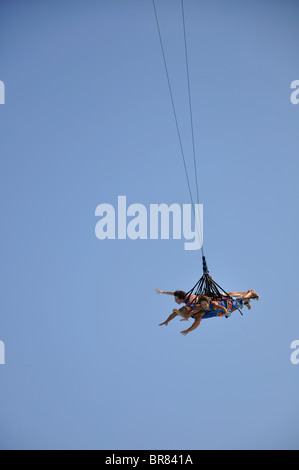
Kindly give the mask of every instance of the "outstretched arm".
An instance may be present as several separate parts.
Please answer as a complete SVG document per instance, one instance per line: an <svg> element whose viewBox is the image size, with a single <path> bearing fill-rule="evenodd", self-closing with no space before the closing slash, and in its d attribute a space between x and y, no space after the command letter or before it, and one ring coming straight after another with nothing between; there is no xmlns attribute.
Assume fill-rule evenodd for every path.
<svg viewBox="0 0 299 470"><path fill-rule="evenodd" d="M156 293L159 294L174 295L174 292L163 291L159 289L156 289Z"/></svg>
<svg viewBox="0 0 299 470"><path fill-rule="evenodd" d="M201 315L197 315L195 320L193 324L189 329L181 331L181 334L185 336L186 335L197 328L201 322L202 318Z"/></svg>

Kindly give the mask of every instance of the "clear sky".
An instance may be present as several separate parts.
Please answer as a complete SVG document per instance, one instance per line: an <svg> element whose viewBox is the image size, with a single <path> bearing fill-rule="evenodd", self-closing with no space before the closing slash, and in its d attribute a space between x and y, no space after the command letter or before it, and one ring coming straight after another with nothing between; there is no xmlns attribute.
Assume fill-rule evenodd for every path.
<svg viewBox="0 0 299 470"><path fill-rule="evenodd" d="M241 316L237 311L228 319L210 319L184 338L179 332L187 326L176 319L167 327L158 327L175 306L171 297L155 295L155 288L189 290L202 274L200 251L184 251L184 240L98 240L95 235L95 208L103 202L117 207L118 196L125 195L129 204L190 203L174 122L151 0L0 0L0 79L5 85L5 105L0 106L0 145L1 265L0 340L5 344L6 364L0 366L0 449L299 449L299 365L291 364L291 342L299 339L299 313L296 296L298 284L298 203L299 106L290 102L292 80L299 80L298 43L299 2L288 0L185 0L185 9L199 181L200 202L204 205L204 248L212 277L227 290L255 289L262 298ZM192 173L192 154L180 0L156 0L188 166Z"/></svg>

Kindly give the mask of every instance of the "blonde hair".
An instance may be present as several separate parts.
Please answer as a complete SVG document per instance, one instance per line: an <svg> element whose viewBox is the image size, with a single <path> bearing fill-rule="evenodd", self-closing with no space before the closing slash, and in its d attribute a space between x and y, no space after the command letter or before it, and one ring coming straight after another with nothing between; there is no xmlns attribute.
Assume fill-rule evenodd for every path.
<svg viewBox="0 0 299 470"><path fill-rule="evenodd" d="M201 303L203 301L210 303L211 299L211 298L202 294L200 294L199 296L198 294L197 301L199 303Z"/></svg>

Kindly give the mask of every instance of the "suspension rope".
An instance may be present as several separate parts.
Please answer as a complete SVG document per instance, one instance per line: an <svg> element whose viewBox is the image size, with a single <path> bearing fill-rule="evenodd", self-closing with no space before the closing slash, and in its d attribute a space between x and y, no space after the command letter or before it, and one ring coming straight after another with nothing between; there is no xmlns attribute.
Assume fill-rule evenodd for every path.
<svg viewBox="0 0 299 470"><path fill-rule="evenodd" d="M164 47L162 39L161 31L156 8L155 0L152 0L155 16L156 22L159 38L160 44L167 80L172 106L180 147L187 183L194 216L196 229L201 243L201 248L202 256L204 256L203 249L203 242L202 238L201 233L197 225L197 221L195 213L195 207L191 189L190 181L187 168L185 155L182 142L181 134L178 122L177 114L173 94L167 64ZM188 78L189 99L191 102L191 97L189 80ZM197 193L198 200L199 202L198 192L198 188L197 177L196 175ZM184 35L186 38L185 31L185 24L184 27ZM186 39L185 41L185 51L186 49ZM192 121L192 127L193 125L193 119ZM189 70L188 73L189 76ZM193 135L193 129L192 132ZM193 140L194 143L194 137ZM195 161L195 155L194 158Z"/></svg>
<svg viewBox="0 0 299 470"><path fill-rule="evenodd" d="M182 141L173 95L168 69L159 22L155 2L155 0L152 0L156 22L160 43L164 64L173 111L180 147L187 183L195 220L196 229L201 241L201 247L203 266L203 275L191 290L187 292L188 299L194 293L196 297L200 294L204 293L213 299L221 300L224 296L228 299L232 299L226 291L212 279L207 266L203 248L203 241L201 235L202 231L198 229L194 203L191 188ZM199 206L199 192L195 145L193 117L190 80L189 65L186 29L184 7L184 0L181 0L182 19L183 25L184 36L185 58L188 89L189 109L192 139L193 157L195 175L197 202ZM243 314L240 308L236 308L242 316ZM199 218L199 222L201 225L201 218Z"/></svg>
<svg viewBox="0 0 299 470"><path fill-rule="evenodd" d="M199 195L198 176L197 165L196 161L195 140L194 136L193 113L192 109L191 88L190 84L189 61L188 56L187 39L184 8L184 0L181 0L182 16L183 23L184 39L185 54L186 68L187 79L188 89L189 109L191 129L192 141L193 154L193 158L195 178L196 188L197 202L199 206ZM204 259L203 243L202 244L202 255ZM200 233L203 233L201 225L200 226ZM201 224L201 218L198 222Z"/></svg>
<svg viewBox="0 0 299 470"><path fill-rule="evenodd" d="M190 116L191 130L192 137L193 157L195 173L196 188L197 196L197 201L199 205L199 194L198 183L197 168L196 159L195 142L194 135L193 116L192 107L191 92L190 81L189 64L188 55L187 40L185 20L184 5L184 0L181 0L182 14L183 23L184 37L185 54L186 66L187 79L188 87L189 109Z"/></svg>

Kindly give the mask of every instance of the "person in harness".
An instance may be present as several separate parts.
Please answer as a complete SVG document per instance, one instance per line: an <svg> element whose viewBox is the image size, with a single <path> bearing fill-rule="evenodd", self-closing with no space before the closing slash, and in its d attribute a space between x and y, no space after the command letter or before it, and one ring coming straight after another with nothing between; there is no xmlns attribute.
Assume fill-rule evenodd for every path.
<svg viewBox="0 0 299 470"><path fill-rule="evenodd" d="M251 290L243 292L229 292L227 298L217 300L213 300L205 295L199 294L200 295L187 294L183 291L178 290L173 292L156 289L156 293L174 296L175 302L180 305L185 304L184 306L179 309L174 309L172 313L164 322L159 324L159 326L167 326L169 322L178 316L182 317L181 321L187 321L192 317L195 321L189 329L181 331L181 335L186 335L197 328L203 319L225 316L227 319L231 314L232 312L243 307L244 305L249 309L251 308L250 301L252 299L258 300L259 297L254 290Z"/></svg>
<svg viewBox="0 0 299 470"><path fill-rule="evenodd" d="M211 300L209 297L200 294L197 298L197 302L201 309L196 316L193 325L189 329L181 331L181 334L185 336L192 331L197 328L203 319L215 317L220 317L225 316L227 319L231 314L232 312L243 307L246 301L242 298L231 299L216 301ZM191 315L189 314L183 320L189 320Z"/></svg>
<svg viewBox="0 0 299 470"><path fill-rule="evenodd" d="M169 322L178 316L182 317L183 320L191 317L195 318L195 315L203 311L199 304L196 303L196 296L187 294L183 291L178 290L173 292L164 292L159 289L155 289L158 294L163 294L170 295L174 296L174 300L178 305L185 304L184 306L179 309L173 309L172 313L164 322L159 324L159 326L163 326L163 325L167 326Z"/></svg>
<svg viewBox="0 0 299 470"><path fill-rule="evenodd" d="M202 319L207 318L218 317L224 316L229 317L234 310L240 309L249 302L240 297L235 299L231 299L216 301L211 300L208 296L200 295L198 298L198 302L201 307L203 311L202 315Z"/></svg>

